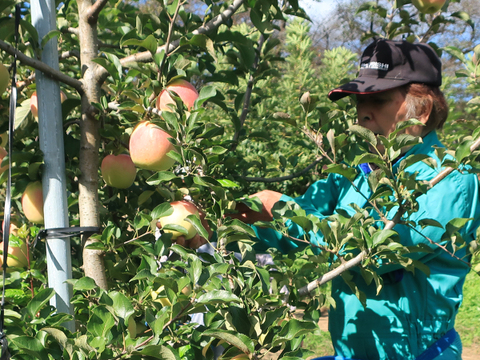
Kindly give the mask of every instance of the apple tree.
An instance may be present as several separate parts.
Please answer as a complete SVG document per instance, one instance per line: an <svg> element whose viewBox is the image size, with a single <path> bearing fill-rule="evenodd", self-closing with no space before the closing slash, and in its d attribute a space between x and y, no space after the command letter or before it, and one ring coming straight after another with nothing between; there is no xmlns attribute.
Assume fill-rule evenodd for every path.
<svg viewBox="0 0 480 360"><path fill-rule="evenodd" d="M7 279L7 307L5 326L11 354L18 359L48 358L83 359L176 359L213 358L220 349L224 358L260 358L272 353L281 358L304 358L310 355L301 345L304 334L316 331L321 307L331 301L327 289L303 290L310 283L349 262L352 256L339 256L342 246L363 249L360 265L367 281L382 282L371 269L380 256L387 257L411 270L422 265L405 260L406 249L392 240L392 232L377 231L360 208L355 216L331 218L332 224L305 216L302 210L288 203L276 209L274 222L260 224L283 231L286 219L323 232L331 246L318 254L308 244L287 255L270 248L271 264L258 263L252 227L230 217L239 201L257 210L260 204L246 195L269 186L296 195L317 178L332 172L354 177L356 164L367 161L387 163L381 174L386 180L395 178L388 170L402 139L388 139L392 150L381 156L364 157L371 134L354 126L354 100L346 99L333 104L324 99L327 91L344 79L355 75L354 54L343 47L325 51L319 63L312 49L305 12L293 1L281 3L267 0L223 2L151 1L144 3L103 0L57 1L57 30L40 40L32 24L29 3L6 0L0 6L0 61L8 66L17 55L19 100L14 141L12 208L21 228L16 238L31 245L27 268L13 268ZM48 303L54 292L46 286L44 240L33 241L42 226L27 219L19 200L29 183L39 180L45 165L38 144L38 125L31 111L31 97L36 88L34 69L41 70L59 82L67 98L62 105L70 225L99 227L98 233L72 242L73 296L74 314L57 313ZM389 11L373 4L359 8L383 24L377 35L388 37L416 36L408 25L429 22L469 21L466 14L424 16L413 10L409 1L398 1ZM152 131L162 131L163 140L139 141L147 160L159 148L165 148L161 166L151 168L132 156L134 131L146 127ZM397 174L393 191L371 200L387 208L402 204L409 188L418 196L424 189L403 173ZM137 166L134 182L127 188L125 180L133 171L125 166L102 177L102 160L129 156ZM183 87L168 93L173 101L165 108L156 105L160 93L183 80L199 91L193 105L182 98ZM48 41L59 41L60 71L50 69L37 58ZM465 64L472 88L478 96L476 78L470 70L478 68L478 54L465 56L460 49L445 49ZM187 217L187 222L168 224L157 220L171 217L176 203L186 201L198 210ZM451 166L468 163L477 168L475 157L468 154L469 140L457 137L463 152ZM14 4L21 6L20 42L16 50L12 28ZM191 229L211 242L210 252L195 252ZM2 93L0 132L7 131L9 90ZM63 324L74 318L76 331L67 331ZM476 97L469 106L478 112ZM7 178L5 172L0 178L3 187ZM178 241L178 234L187 235L185 241Z"/></svg>

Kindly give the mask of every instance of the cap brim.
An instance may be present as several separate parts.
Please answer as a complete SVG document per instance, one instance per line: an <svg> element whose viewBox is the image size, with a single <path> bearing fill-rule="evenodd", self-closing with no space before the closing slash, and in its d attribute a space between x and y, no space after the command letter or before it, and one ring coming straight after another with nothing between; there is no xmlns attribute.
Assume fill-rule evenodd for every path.
<svg viewBox="0 0 480 360"><path fill-rule="evenodd" d="M330 91L328 95L328 98L333 101L336 101L342 98L351 94L368 94L380 92L392 89L401 86L405 85L411 82L410 80L402 79L381 78L375 77L365 77L358 78L337 88Z"/></svg>

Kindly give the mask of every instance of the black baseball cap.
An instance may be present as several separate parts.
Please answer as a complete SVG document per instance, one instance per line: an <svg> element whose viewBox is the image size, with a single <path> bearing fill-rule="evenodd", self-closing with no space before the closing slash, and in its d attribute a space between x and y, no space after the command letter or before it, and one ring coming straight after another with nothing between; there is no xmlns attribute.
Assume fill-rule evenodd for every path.
<svg viewBox="0 0 480 360"><path fill-rule="evenodd" d="M397 41L382 39L378 39L366 47L362 55L358 78L330 91L328 95L330 100L335 101L340 99L350 94L367 94L385 91L391 89L411 83L421 83L436 86L440 86L442 82L441 69L441 61L435 52L429 45L422 43L412 43L405 41Z"/></svg>

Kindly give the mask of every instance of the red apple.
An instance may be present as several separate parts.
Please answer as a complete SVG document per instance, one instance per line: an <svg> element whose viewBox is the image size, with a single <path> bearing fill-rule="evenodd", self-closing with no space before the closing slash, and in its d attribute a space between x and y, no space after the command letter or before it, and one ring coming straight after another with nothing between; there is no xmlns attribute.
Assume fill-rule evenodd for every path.
<svg viewBox="0 0 480 360"><path fill-rule="evenodd" d="M447 0L412 0L412 3L420 12L428 14L432 14L440 10L444 5L446 1Z"/></svg>
<svg viewBox="0 0 480 360"><path fill-rule="evenodd" d="M30 222L34 223L43 224L44 220L43 205L43 196L42 185L40 181L36 181L28 184L22 196L21 201L23 211L26 217Z"/></svg>
<svg viewBox="0 0 480 360"><path fill-rule="evenodd" d="M136 177L136 170L135 165L128 154L121 154L117 156L113 155L107 155L103 160L101 166L101 170L102 176L106 184L112 187L123 189L129 188L133 183Z"/></svg>
<svg viewBox="0 0 480 360"><path fill-rule="evenodd" d="M175 162L175 160L169 157L167 153L175 150L173 144L168 140L171 136L154 124L147 121L145 121L138 124L135 128L130 137L129 144L130 155L133 162L136 166L143 169L159 171L169 169Z"/></svg>
<svg viewBox="0 0 480 360"><path fill-rule="evenodd" d="M9 83L10 79L10 75L8 70L1 62L0 65L0 95L2 95L5 91Z"/></svg>
<svg viewBox="0 0 480 360"><path fill-rule="evenodd" d="M8 164L2 167L1 164L3 160L7 154L7 151L2 147L0 147L0 175L6 170L8 169Z"/></svg>
<svg viewBox="0 0 480 360"><path fill-rule="evenodd" d="M187 81L182 79L177 79L179 80L175 80L166 86L166 89L162 90L157 98L156 103L156 109L164 111L172 111L168 104L175 104L175 102L170 95L167 90L171 91L177 94L189 110L193 107L195 101L199 95L197 91L194 86Z"/></svg>
<svg viewBox="0 0 480 360"><path fill-rule="evenodd" d="M195 205L185 200L175 201L170 204L173 209L173 213L170 215L162 217L158 220L161 228L162 228L169 224L179 225L186 229L188 233L186 235L181 233L177 231L165 229L164 232L173 234L172 239L175 239L180 236L184 236L188 240L193 238L197 234L196 230L192 224L186 220L186 217L192 214L199 216L199 212Z"/></svg>
<svg viewBox="0 0 480 360"><path fill-rule="evenodd" d="M34 91L30 99L30 107L32 115L36 118L38 118L38 100L37 96L36 91ZM62 91L60 91L61 104L62 103L67 99L67 98L66 94Z"/></svg>
<svg viewBox="0 0 480 360"><path fill-rule="evenodd" d="M26 243L22 241L21 244L16 242L9 241L7 263L7 267L27 268L28 264L27 255L27 247ZM3 264L3 242L0 242L0 266L4 265Z"/></svg>

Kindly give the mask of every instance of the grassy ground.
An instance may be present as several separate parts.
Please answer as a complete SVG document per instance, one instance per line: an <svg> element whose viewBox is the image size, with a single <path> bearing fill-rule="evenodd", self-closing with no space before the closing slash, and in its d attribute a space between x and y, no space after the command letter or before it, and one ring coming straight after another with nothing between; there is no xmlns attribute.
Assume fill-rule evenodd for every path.
<svg viewBox="0 0 480 360"><path fill-rule="evenodd" d="M455 327L461 336L464 347L474 346L475 347L480 347L480 276L473 271L467 276L464 288L464 301L457 316Z"/></svg>
<svg viewBox="0 0 480 360"><path fill-rule="evenodd" d="M462 339L464 350L464 354L479 351L480 347L480 277L473 270L467 277L464 287L464 301L457 316L455 329L459 332ZM304 342L304 347L315 352L316 356L324 356L333 354L333 348L330 342L330 336L327 331L323 331L320 335L308 335Z"/></svg>

